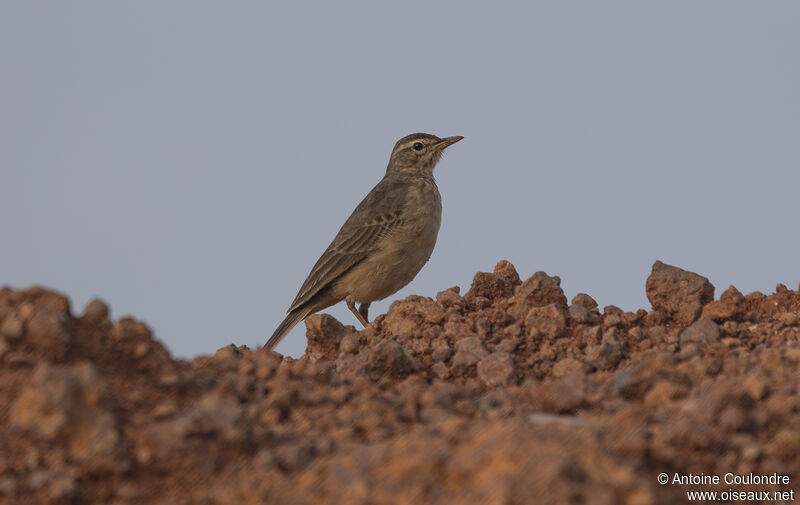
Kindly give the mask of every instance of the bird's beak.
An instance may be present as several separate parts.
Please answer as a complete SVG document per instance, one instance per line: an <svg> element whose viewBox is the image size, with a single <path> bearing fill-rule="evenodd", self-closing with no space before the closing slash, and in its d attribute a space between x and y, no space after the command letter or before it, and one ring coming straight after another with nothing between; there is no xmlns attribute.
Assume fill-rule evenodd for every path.
<svg viewBox="0 0 800 505"><path fill-rule="evenodd" d="M439 142L435 144L435 149L438 151L442 150L447 147L463 139L463 136L453 136L442 139Z"/></svg>

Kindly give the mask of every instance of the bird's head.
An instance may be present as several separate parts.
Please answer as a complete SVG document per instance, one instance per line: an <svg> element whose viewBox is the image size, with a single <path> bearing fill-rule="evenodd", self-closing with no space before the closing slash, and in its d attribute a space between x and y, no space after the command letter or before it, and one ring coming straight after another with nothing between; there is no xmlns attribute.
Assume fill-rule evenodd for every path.
<svg viewBox="0 0 800 505"><path fill-rule="evenodd" d="M432 176L433 168L440 159L445 148L461 140L463 136L455 136L443 138L424 133L414 133L399 140L393 149L387 169L387 173L426 175Z"/></svg>

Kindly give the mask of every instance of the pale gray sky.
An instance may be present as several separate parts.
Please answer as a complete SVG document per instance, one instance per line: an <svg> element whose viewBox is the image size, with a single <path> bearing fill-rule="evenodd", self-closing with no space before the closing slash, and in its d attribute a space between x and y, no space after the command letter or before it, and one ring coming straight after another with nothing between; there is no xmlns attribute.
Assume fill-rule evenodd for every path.
<svg viewBox="0 0 800 505"><path fill-rule="evenodd" d="M795 2L693 1L658 2L314 2L2 2L0 15L0 283L22 288L39 282L70 295L77 313L93 295L109 301L115 318L130 314L147 322L174 353L183 357L212 352L227 343L261 345L274 330L310 269L354 207L382 176L394 141L413 131L465 136L435 169L444 203L443 223L432 259L407 288L371 308L373 317L385 312L391 301L412 294L430 295L456 284L466 291L476 270L491 270L498 259L512 260L524 279L539 269L560 276L568 298L581 291L627 310L649 307L643 284L656 258L707 275L720 292L732 283L742 290L771 292L779 281L795 289L800 279L798 217L800 142L800 4ZM306 345L301 324L277 350L299 356ZM346 324L358 324L342 303L329 311Z"/></svg>

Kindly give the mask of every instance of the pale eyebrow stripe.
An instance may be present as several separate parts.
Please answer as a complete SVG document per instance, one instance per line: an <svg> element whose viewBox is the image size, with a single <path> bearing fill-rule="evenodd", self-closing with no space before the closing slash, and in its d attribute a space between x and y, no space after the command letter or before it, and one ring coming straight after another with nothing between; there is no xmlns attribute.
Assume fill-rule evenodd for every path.
<svg viewBox="0 0 800 505"><path fill-rule="evenodd" d="M410 148L414 143L421 142L426 145L431 141L434 139L425 138L421 138L423 139L413 139L406 142L398 146L395 150L396 151L401 151L399 150Z"/></svg>

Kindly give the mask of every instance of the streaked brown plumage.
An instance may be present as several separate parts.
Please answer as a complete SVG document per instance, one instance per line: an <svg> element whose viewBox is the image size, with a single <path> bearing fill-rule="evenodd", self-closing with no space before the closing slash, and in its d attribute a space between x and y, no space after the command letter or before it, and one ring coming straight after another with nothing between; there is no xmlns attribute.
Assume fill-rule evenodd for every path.
<svg viewBox="0 0 800 505"><path fill-rule="evenodd" d="M295 325L311 314L345 300L348 307L366 328L368 324L368 309L371 302L385 298L399 290L411 281L429 258L433 250L441 221L441 198L433 176L433 168L441 157L443 149L464 138L460 136L441 138L426 133L416 133L399 140L393 149L385 175L356 208L314 266L288 310L288 314L267 342L266 347L272 350ZM360 303L359 309L354 308L356 302Z"/></svg>

